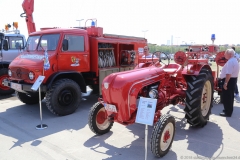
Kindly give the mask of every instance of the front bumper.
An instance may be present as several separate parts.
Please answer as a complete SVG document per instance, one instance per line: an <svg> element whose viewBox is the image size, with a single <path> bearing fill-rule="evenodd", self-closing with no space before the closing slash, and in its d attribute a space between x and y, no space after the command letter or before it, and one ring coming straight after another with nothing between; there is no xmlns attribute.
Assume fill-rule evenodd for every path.
<svg viewBox="0 0 240 160"><path fill-rule="evenodd" d="M39 90L35 91L30 88L34 85L32 84L26 84L13 81L11 81L6 79L2 82L3 84L3 85L11 88L19 92L27 93L28 92L36 92ZM41 91L42 92L46 92L47 90L47 86L43 84L42 83L40 87Z"/></svg>

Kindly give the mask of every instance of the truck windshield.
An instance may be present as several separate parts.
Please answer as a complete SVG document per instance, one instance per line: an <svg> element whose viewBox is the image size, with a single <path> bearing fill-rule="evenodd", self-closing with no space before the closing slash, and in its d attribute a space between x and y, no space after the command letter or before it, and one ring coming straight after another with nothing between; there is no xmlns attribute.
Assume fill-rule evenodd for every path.
<svg viewBox="0 0 240 160"><path fill-rule="evenodd" d="M31 51L36 50L36 48L40 38L40 36L30 36L27 41L26 48L27 51Z"/></svg>
<svg viewBox="0 0 240 160"><path fill-rule="evenodd" d="M49 34L47 35L43 35L40 40L40 42L38 46L37 50L48 50L52 51L56 50L60 35L58 34Z"/></svg>

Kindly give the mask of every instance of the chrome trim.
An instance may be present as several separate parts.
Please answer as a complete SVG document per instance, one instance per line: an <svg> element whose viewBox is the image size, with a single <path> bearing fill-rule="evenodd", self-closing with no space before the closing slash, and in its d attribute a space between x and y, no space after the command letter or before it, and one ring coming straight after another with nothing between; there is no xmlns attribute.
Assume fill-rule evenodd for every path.
<svg viewBox="0 0 240 160"><path fill-rule="evenodd" d="M158 75L156 76L142 80L138 82L133 83L129 90L128 95L128 104L129 114L129 118L130 116L130 91L132 90L133 86L142 82L147 81L151 79L153 79L160 76ZM151 83L155 83L153 82L151 81ZM156 80L156 82L157 82L157 81ZM145 84L145 86L146 86L146 85Z"/></svg>

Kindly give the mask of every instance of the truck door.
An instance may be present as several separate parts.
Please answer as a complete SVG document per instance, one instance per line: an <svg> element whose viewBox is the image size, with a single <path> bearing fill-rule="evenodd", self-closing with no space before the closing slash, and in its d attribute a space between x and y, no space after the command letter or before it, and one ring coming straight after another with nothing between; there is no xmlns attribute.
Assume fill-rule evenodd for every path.
<svg viewBox="0 0 240 160"><path fill-rule="evenodd" d="M90 66L89 62L90 62L88 50L86 49L87 47L86 43L85 43L87 39L84 35L78 34L79 35L73 34L65 34L63 38L68 40L68 50L66 51L61 51L58 56L58 69L59 71L68 70L82 72L86 72L90 70Z"/></svg>
<svg viewBox="0 0 240 160"><path fill-rule="evenodd" d="M10 63L13 59L19 55L24 45L23 37L17 36L5 36L5 39L9 40L8 41L8 51L4 51L3 49L3 60L4 62L8 62Z"/></svg>

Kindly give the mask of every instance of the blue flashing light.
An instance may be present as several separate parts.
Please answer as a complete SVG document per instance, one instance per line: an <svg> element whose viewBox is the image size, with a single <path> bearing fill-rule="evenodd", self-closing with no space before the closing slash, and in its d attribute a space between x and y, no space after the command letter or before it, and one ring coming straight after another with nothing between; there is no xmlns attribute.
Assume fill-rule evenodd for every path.
<svg viewBox="0 0 240 160"><path fill-rule="evenodd" d="M95 22L93 20L91 23L91 26L95 26Z"/></svg>
<svg viewBox="0 0 240 160"><path fill-rule="evenodd" d="M215 40L215 34L212 34L211 36L211 40Z"/></svg>

